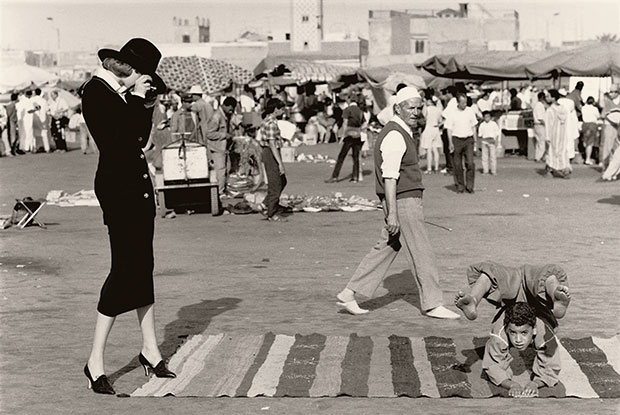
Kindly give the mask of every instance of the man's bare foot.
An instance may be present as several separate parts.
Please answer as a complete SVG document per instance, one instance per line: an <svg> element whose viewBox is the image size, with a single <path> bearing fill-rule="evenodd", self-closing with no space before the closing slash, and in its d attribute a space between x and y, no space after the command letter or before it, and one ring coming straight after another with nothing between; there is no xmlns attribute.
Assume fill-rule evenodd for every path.
<svg viewBox="0 0 620 415"><path fill-rule="evenodd" d="M477 317L477 306L475 298L469 294L465 294L463 291L459 291L455 297L455 306L462 310L465 316L470 320L475 320Z"/></svg>
<svg viewBox="0 0 620 415"><path fill-rule="evenodd" d="M567 286L560 285L555 289L553 301L554 299L553 313L556 318L563 318L566 312L568 306L570 302L571 296L570 292Z"/></svg>

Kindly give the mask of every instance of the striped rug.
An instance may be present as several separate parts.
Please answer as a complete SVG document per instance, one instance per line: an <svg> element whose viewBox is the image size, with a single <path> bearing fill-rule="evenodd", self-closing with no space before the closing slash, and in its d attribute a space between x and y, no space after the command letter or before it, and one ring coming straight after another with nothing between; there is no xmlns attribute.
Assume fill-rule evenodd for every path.
<svg viewBox="0 0 620 415"><path fill-rule="evenodd" d="M282 334L248 335L222 333L214 335L201 334L192 337L170 358L169 367L179 375L176 379L160 379L153 377L144 385L133 392L131 396L147 396L254 397L258 396L281 397L318 397L343 395L358 397L455 397L482 398L505 395L505 391L487 381L481 373L481 363L486 337L405 337L393 335L388 337L351 335L347 337L316 334L291 336ZM562 367L559 384L552 388L540 388L540 397L620 398L620 339L616 336L608 339L595 337L576 339L564 338L560 340ZM516 380L523 384L528 378L535 351L529 349L521 353L515 352L512 367Z"/></svg>

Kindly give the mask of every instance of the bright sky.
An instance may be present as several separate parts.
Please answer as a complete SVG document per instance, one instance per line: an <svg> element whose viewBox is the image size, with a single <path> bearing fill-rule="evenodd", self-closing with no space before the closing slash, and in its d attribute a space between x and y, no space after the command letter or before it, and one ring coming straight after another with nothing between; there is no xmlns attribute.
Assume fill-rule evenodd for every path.
<svg viewBox="0 0 620 415"><path fill-rule="evenodd" d="M190 19L199 16L211 19L211 41L231 41L247 30L273 35L276 40L283 40L285 32L290 32L290 0L63 0L0 0L0 48L5 49L56 49L60 37L60 50L95 50L105 45L122 45L128 38L139 36L148 38L155 43L172 42L172 16ZM521 39L545 38L547 24L552 30L561 31L563 40L592 39L605 32L620 35L620 2L612 0L582 0L510 1L496 0L481 3L488 9L513 9L518 11L520 18ZM324 0L324 19L326 33L352 33L368 38L368 9L391 9L402 10L408 8L425 9L458 8L458 2L437 1L431 2L404 0Z"/></svg>

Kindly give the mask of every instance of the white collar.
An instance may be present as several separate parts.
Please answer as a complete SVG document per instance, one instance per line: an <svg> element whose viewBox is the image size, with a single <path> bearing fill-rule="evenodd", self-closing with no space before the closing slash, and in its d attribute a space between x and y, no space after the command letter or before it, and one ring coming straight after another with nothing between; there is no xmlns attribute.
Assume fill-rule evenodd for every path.
<svg viewBox="0 0 620 415"><path fill-rule="evenodd" d="M399 116L395 114L391 120L391 121L395 122L401 126L409 135L413 137L413 134L411 129Z"/></svg>
<svg viewBox="0 0 620 415"><path fill-rule="evenodd" d="M126 87L121 85L113 74L113 73L102 67L98 67L95 71L94 75L100 78L106 82L112 89L120 95L122 95L127 89Z"/></svg>

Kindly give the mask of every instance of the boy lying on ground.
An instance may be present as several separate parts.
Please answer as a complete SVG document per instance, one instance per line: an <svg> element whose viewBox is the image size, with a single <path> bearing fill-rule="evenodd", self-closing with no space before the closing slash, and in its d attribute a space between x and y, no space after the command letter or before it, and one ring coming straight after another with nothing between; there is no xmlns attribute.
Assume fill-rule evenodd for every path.
<svg viewBox="0 0 620 415"><path fill-rule="evenodd" d="M516 302L506 308L503 322L497 319L493 325L490 337L486 344L482 365L482 369L491 382L508 390L509 397L533 397L538 396L538 389L545 386L552 387L558 383L558 376L561 367L557 341L553 328L549 327L544 321L536 317L534 308L525 302ZM532 343L536 351L536 356L533 363L531 381L524 385L520 384L512 379L513 375L510 365L513 359L510 353L510 348L513 347L519 351L524 351Z"/></svg>

